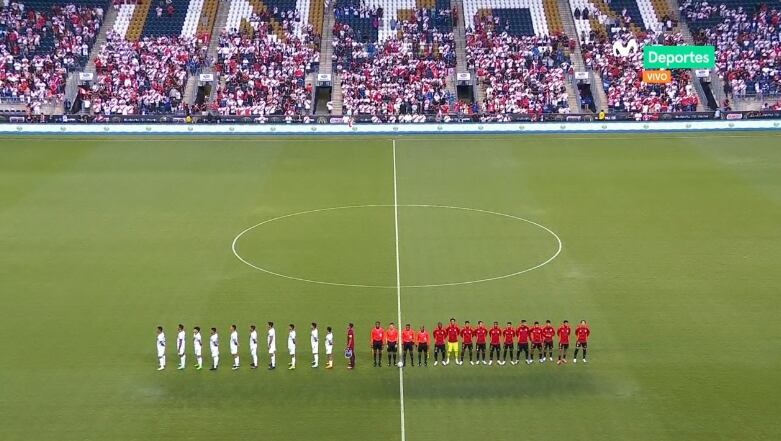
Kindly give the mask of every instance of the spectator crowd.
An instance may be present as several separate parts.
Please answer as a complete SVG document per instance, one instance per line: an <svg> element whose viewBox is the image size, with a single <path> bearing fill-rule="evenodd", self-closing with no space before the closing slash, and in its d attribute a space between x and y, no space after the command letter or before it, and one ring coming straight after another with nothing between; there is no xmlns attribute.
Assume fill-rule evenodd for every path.
<svg viewBox="0 0 781 441"><path fill-rule="evenodd" d="M127 41L117 34L112 32L108 35L95 60L96 79L91 88L90 95L94 112L107 115L151 114L158 113L176 113L184 110L183 96L188 76L194 74L206 59L208 41L197 37L178 37L170 36L144 37L136 42Z"/></svg>
<svg viewBox="0 0 781 441"><path fill-rule="evenodd" d="M416 120L424 115L446 115L454 110L456 97L447 88L447 78L453 75L455 68L455 48L450 11L420 8L410 12L408 19L392 20L390 36L383 41L372 41L345 22L337 21L333 29L333 70L340 75L343 100L343 113L348 116L369 115L377 121ZM359 14L371 15L381 13L376 10L359 10Z"/></svg>
<svg viewBox="0 0 781 441"><path fill-rule="evenodd" d="M568 76L573 74L569 58L565 51L569 46L569 39L564 34L549 36L531 36L513 35L508 32L509 28L496 17L479 15L475 19L475 29L466 28L466 57L467 67L474 70L478 81L478 87L485 87L485 96L480 111L486 114L485 120L501 120L509 118L509 114L520 114L529 115L534 119L539 119L543 113L566 113L570 112L566 83Z"/></svg>
<svg viewBox="0 0 781 441"><path fill-rule="evenodd" d="M37 10L27 7L22 3L12 2L1 9L0 14L0 98L17 100L28 104L36 114L44 103L62 99L68 72L84 65L88 59L90 49L99 31L104 12L102 8L77 5L72 3L62 4L54 4L49 10Z"/></svg>
<svg viewBox="0 0 781 441"><path fill-rule="evenodd" d="M312 84L306 82L306 76L317 69L319 61L319 36L315 35L311 23L299 33L294 32L295 13L291 13L290 20L285 20L279 28L273 29L269 15L252 15L248 26L241 30L223 31L219 37L218 61L216 69L224 75L225 85L217 85L215 108L221 115L242 115L263 118L269 115L283 115L289 118L311 113L312 99Z"/></svg>
<svg viewBox="0 0 781 441"><path fill-rule="evenodd" d="M658 33L651 31L635 33L625 28L609 36L599 34L595 40L581 45L584 62L587 68L600 72L607 98L608 110L644 114L666 112L696 111L699 100L691 82L691 71L679 69L672 70L673 81L668 84L650 84L642 82L643 60L643 47L650 44L659 45L675 45L684 44L683 36L679 33ZM633 38L639 47L626 56L614 52L613 43L619 41L625 45Z"/></svg>
<svg viewBox="0 0 781 441"><path fill-rule="evenodd" d="M694 36L696 43L716 46L716 70L725 83L725 93L739 97L754 94L759 100L768 95L778 95L781 91L781 12L778 6L770 7L766 4L760 4L752 11L741 6L733 8L723 4L712 4L706 1L687 0L681 4L681 13L698 31Z"/></svg>

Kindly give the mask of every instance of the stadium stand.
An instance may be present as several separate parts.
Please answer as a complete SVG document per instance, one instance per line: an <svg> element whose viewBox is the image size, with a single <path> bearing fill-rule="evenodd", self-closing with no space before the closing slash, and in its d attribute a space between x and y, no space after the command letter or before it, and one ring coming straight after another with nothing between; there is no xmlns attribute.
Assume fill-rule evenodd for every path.
<svg viewBox="0 0 781 441"><path fill-rule="evenodd" d="M479 24L484 24L481 17L492 17L495 22L500 24L495 30L499 32L506 32L512 35L521 36L545 36L562 31L562 27L555 1L543 0L464 0L464 14L468 20L467 27L474 29Z"/></svg>
<svg viewBox="0 0 781 441"><path fill-rule="evenodd" d="M699 100L692 84L690 71L682 69L672 69L673 82L666 84L649 84L642 82L642 49L647 44L675 45L684 43L681 33L660 34L650 31L636 33L626 29L615 33L612 37L602 36L591 42L582 45L584 60L587 66L600 73L608 101L607 106L610 111L621 111L646 114L650 113L696 111ZM630 40L637 41L637 50L626 55L614 53L613 44L616 40L627 46Z"/></svg>
<svg viewBox="0 0 781 441"><path fill-rule="evenodd" d="M129 41L136 41L144 37L172 36L208 38L215 21L218 4L218 0L158 0L153 2L141 0L113 3L118 13L112 29L114 34Z"/></svg>
<svg viewBox="0 0 781 441"><path fill-rule="evenodd" d="M317 70L319 62L319 50L323 18L324 4L322 0L302 0L297 2L289 0L236 0L231 3L225 28L220 34L216 68L225 78L224 84L218 85L213 109L223 115L253 116L257 121L271 115L283 115L290 120L295 116L311 115L312 111L312 83L307 81L307 76Z"/></svg>
<svg viewBox="0 0 781 441"><path fill-rule="evenodd" d="M68 73L83 70L94 55L96 79L83 94L91 101L93 111L104 115L187 112L183 99L188 78L208 66L223 77L216 84L211 110L224 115L297 117L312 114L313 80L318 65L325 12L333 1L334 25L330 32L330 57L343 100L341 110L348 116L366 115L385 120L414 120L423 115L482 113L485 120L504 120L503 114L526 114L538 119L544 113L570 113L569 87L574 71L576 37L585 68L593 70L606 94L605 110L641 113L696 111L699 101L689 70L673 70L673 82L664 86L642 83L642 50L646 44L684 45L668 0L465 0L457 5L449 0L154 0L77 0L70 2L47 0L9 1L0 12L0 101L26 103L37 113L43 104L63 100ZM685 0L680 3L680 16L692 31L695 43L717 46L716 70L730 98L747 96L772 97L781 94L781 40L777 29L781 21L781 6L759 0ZM473 72L478 86L476 103L458 102L453 81L457 58L454 13L462 4L465 35L463 67ZM117 11L104 43L92 50L109 6ZM568 3L577 36L565 34L558 4ZM221 1L225 2L222 29L209 57L208 50ZM637 48L627 56L615 53L614 44L627 45L634 39ZM574 93L594 99L585 83Z"/></svg>
<svg viewBox="0 0 781 441"><path fill-rule="evenodd" d="M104 10L109 4L104 1L57 2L46 0L31 0L23 2L12 2L3 7L0 17L0 55L4 61L0 66L0 99L27 103L34 113L38 113L42 104L62 99L68 72L82 68L88 59L89 52L102 23Z"/></svg>
<svg viewBox="0 0 781 441"><path fill-rule="evenodd" d="M308 14L301 14L299 10L290 9L285 13L276 8L276 12L261 10L260 14L253 12L248 21L237 20L241 13L232 13L227 30L221 33L219 43L217 70L225 75L225 84L218 85L214 107L220 114L264 117L270 115L283 115L289 118L312 114L312 84L306 82L306 76L316 70L319 60L319 37L315 32L315 25L303 19ZM278 21L282 14L289 18Z"/></svg>
<svg viewBox="0 0 781 441"><path fill-rule="evenodd" d="M690 71L678 69L672 71L673 81L669 84L647 84L642 81L642 54L644 46L648 44L675 45L685 44L682 33L673 31L674 24L667 3L654 0L615 0L608 2L601 0L569 0L571 10L579 36L585 66L599 74L607 97L606 110L628 112L646 115L652 113L697 111L699 99L692 83ZM615 43L628 49L629 54L621 54L614 49ZM637 43L634 48L631 42Z"/></svg>
<svg viewBox="0 0 781 441"><path fill-rule="evenodd" d="M508 114L524 114L536 119L544 113L569 113L567 83L573 73L570 57L571 39L561 31L563 27L555 3L539 1L517 0L490 2L475 0L466 0L465 13L470 25L466 29L466 55L468 68L474 70L482 96L479 110L486 114L483 120L501 120L509 118Z"/></svg>
<svg viewBox="0 0 781 441"><path fill-rule="evenodd" d="M754 96L761 100L767 96L775 96L781 93L781 37L778 32L781 21L781 9L776 2L774 7L756 0L740 1L733 0L714 2L686 0L680 7L682 18L686 19L693 32L696 44L713 44L717 50L716 70L726 85L725 91L727 95L737 97Z"/></svg>
<svg viewBox="0 0 781 441"><path fill-rule="evenodd" d="M144 37L138 41L129 41L113 32L101 49L95 64L97 76L91 90L94 112L109 115L149 114L154 113L177 113L184 109L182 98L188 75L194 74L205 58L206 48L203 41L193 37L170 36Z"/></svg>
<svg viewBox="0 0 781 441"><path fill-rule="evenodd" d="M675 24L669 6L665 0L569 0L571 12L573 16L580 41L593 41L597 35L608 34L614 27L624 27L636 33L645 30L656 32L672 31Z"/></svg>
<svg viewBox="0 0 781 441"><path fill-rule="evenodd" d="M217 4L211 0L159 0L155 2L117 3L113 6L118 9L117 17L105 43L101 46L95 59L96 80L86 94L91 98L94 113L113 115L168 113L181 113L187 111L187 107L183 100L188 77L197 73L200 68L207 64L207 48L216 13Z"/></svg>
<svg viewBox="0 0 781 441"><path fill-rule="evenodd" d="M377 120L382 119L407 121L422 118L422 114L449 114L459 106L452 90L448 88L448 79L453 76L456 58L453 29L452 12L447 0L423 1L424 8L412 2L387 0L362 6L355 0L342 0L335 5L335 22L332 34L334 71L340 75L344 114L349 115L370 115Z"/></svg>
<svg viewBox="0 0 781 441"><path fill-rule="evenodd" d="M307 34L314 36L322 36L322 26L324 10L323 0L232 0L228 19L225 27L230 31L240 29L242 22L249 21L252 16L259 16L270 24L270 30L282 39L286 33L301 37Z"/></svg>

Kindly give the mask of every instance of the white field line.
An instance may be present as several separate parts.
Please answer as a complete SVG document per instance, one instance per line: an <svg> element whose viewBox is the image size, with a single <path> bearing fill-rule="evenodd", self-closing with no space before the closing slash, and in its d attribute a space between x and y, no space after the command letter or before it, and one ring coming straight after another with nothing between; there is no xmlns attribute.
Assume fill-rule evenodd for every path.
<svg viewBox="0 0 781 441"><path fill-rule="evenodd" d="M552 256L537 265L507 274L473 280L431 284L401 285L401 288L426 288L467 285L481 283L513 277L543 267L558 257L562 250L562 242L559 236L549 228L539 223L517 216L505 213L473 208L431 204L396 204L395 207L430 208L450 209L494 215L524 222L535 226L543 230L552 236L556 242L556 250ZM232 250L235 257L248 266L271 275L302 282L333 286L388 289L397 289L397 285L379 285L344 283L315 280L280 273L254 264L240 255L237 248L238 242L246 233L271 222L308 214L348 209L384 207L390 208L395 206L388 204L368 204L334 207L317 209L288 214L265 220L249 227L240 232L234 239L232 243Z"/></svg>
<svg viewBox="0 0 781 441"><path fill-rule="evenodd" d="M399 239L398 202L397 176L396 157L396 142L394 138L392 142L393 164L394 203L395 248L396 266L397 313L398 315L397 327L402 328L401 303L401 289L400 266ZM403 373L403 369L399 369L400 414L401 441L406 441L405 426L404 389Z"/></svg>

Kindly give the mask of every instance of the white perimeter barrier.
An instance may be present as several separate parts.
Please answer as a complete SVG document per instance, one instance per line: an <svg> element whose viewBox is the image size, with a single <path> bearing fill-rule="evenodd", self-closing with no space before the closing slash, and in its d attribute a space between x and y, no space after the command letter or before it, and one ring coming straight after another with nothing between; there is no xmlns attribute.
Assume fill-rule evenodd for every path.
<svg viewBox="0 0 781 441"><path fill-rule="evenodd" d="M441 124L426 123L420 124L358 124L351 126L344 124L204 124L138 124L134 123L122 124L51 124L47 123L29 124L0 124L0 135L17 134L117 134L139 135L148 134L239 135L365 135L382 134L386 135L421 134L478 134L482 133L499 134L544 133L587 133L684 131L775 130L781 129L781 120L757 120L700 120L652 122L623 122L612 121L544 123L475 123L463 124L459 123Z"/></svg>

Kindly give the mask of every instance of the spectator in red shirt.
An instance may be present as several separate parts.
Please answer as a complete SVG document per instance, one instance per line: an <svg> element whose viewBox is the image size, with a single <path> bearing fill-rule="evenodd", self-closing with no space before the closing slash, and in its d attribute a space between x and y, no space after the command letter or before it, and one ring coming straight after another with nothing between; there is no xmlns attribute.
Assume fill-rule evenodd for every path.
<svg viewBox="0 0 781 441"><path fill-rule="evenodd" d="M543 330L538 321L535 321L533 326L530 332L532 343L532 347L531 356L533 360L535 350L537 350L539 354L540 359L540 363L544 363L544 355L542 343L543 343Z"/></svg>
<svg viewBox="0 0 781 441"><path fill-rule="evenodd" d="M371 345L373 356L373 363L374 367L381 367L382 363L382 353L383 347L385 340L385 330L380 326L380 322L378 320L371 332Z"/></svg>
<svg viewBox="0 0 781 441"><path fill-rule="evenodd" d="M429 344L430 338L429 333L425 330L425 326L421 326L420 330L417 334L418 355L419 367L421 364L421 358L425 367L427 365L428 354L429 348Z"/></svg>
<svg viewBox="0 0 781 441"><path fill-rule="evenodd" d="M447 333L443 326L442 322L438 322L437 328L433 332L435 342L434 357L434 365L436 366L438 363L438 355L441 355L443 364L445 360L445 344Z"/></svg>
<svg viewBox="0 0 781 441"><path fill-rule="evenodd" d="M511 322L508 321L505 328L502 333L504 337L504 346L503 359L499 364L504 365L507 360L508 351L509 351L510 361L513 365L517 364L517 361L513 359L514 345L515 334L515 330Z"/></svg>
<svg viewBox="0 0 781 441"><path fill-rule="evenodd" d="M442 364L448 365L450 361L450 357L451 353L455 354L456 363L460 365L461 363L459 359L459 343L460 329L455 319L451 317L449 325L446 330L447 332L447 356L446 361Z"/></svg>
<svg viewBox="0 0 781 441"><path fill-rule="evenodd" d="M467 350L469 351L469 360L471 365L475 364L473 360L473 340L474 330L471 326L469 321L467 320L465 324L460 333L462 338L462 347L459 364L463 364L464 360L464 356Z"/></svg>
<svg viewBox="0 0 781 441"><path fill-rule="evenodd" d="M546 320L546 324L543 328L543 357L547 356L549 361L552 361L553 347L553 339L556 333L555 329L552 325L550 320Z"/></svg>
<svg viewBox="0 0 781 441"><path fill-rule="evenodd" d="M587 364L587 345L588 339L590 335L590 328L585 320L581 320L580 324L577 327L575 332L577 338L576 342L576 346L573 358L573 363L577 362L578 351L581 347L583 351L582 362Z"/></svg>
<svg viewBox="0 0 781 441"><path fill-rule="evenodd" d="M559 340L559 352L558 357L557 364L567 363L567 352L569 345L569 338L571 333L571 329L569 325L567 320L564 320L561 326L558 328L557 333Z"/></svg>
<svg viewBox="0 0 781 441"><path fill-rule="evenodd" d="M482 364L486 365L486 339L488 332L485 326L483 321L478 321L478 325L475 331L476 344L477 348L476 349L476 362L480 363L482 359Z"/></svg>
<svg viewBox="0 0 781 441"><path fill-rule="evenodd" d="M521 353L524 352L524 358L527 364L532 364L532 359L529 350L530 329L527 325L527 321L523 319L516 330L516 335L518 342L516 360L519 363L521 359Z"/></svg>
<svg viewBox="0 0 781 441"><path fill-rule="evenodd" d="M500 343L502 331L499 327L498 322L495 321L492 328L489 330L490 340L490 347L489 360L488 364L492 365L493 363L494 352L496 355L497 363L499 363L500 351Z"/></svg>
<svg viewBox="0 0 781 441"><path fill-rule="evenodd" d="M349 369L353 369L355 366L355 344L354 331L353 327L354 327L353 323L349 323L347 333L347 349L346 353L349 354L349 363L347 367Z"/></svg>

